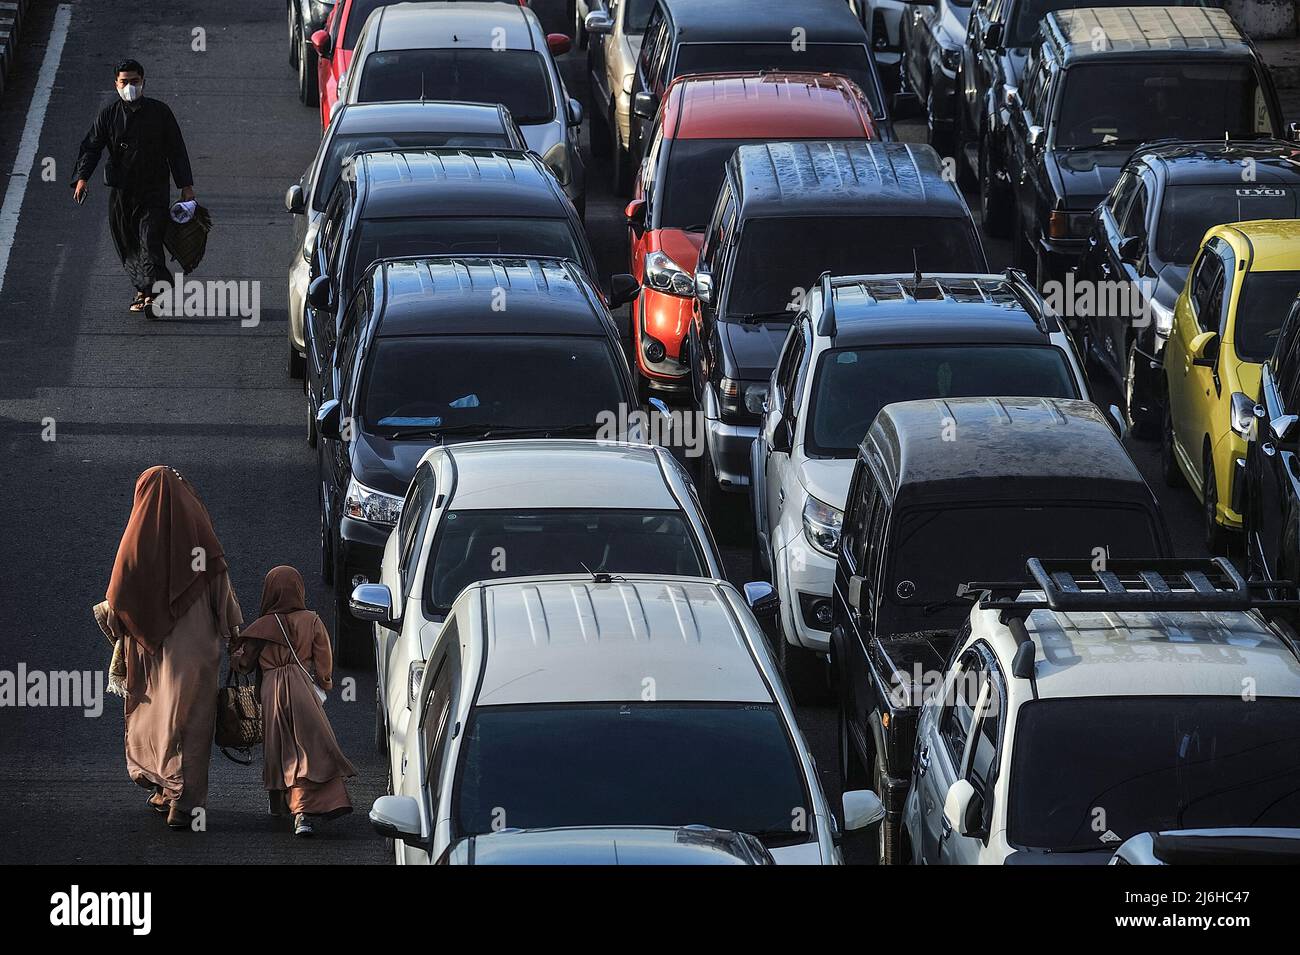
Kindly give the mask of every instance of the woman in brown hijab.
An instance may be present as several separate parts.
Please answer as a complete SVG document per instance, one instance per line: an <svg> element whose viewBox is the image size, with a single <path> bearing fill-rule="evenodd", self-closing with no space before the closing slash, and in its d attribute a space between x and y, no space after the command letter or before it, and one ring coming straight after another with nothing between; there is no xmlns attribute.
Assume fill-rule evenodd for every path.
<svg viewBox="0 0 1300 955"><path fill-rule="evenodd" d="M316 687L326 691L332 689L332 656L329 633L317 614L305 608L305 584L295 567L276 566L266 576L258 619L243 631L232 657L232 666L245 673L260 666L264 740L264 781L273 815L293 814L295 835L311 836L313 818L329 819L353 810L343 779L357 773L340 749Z"/></svg>
<svg viewBox="0 0 1300 955"><path fill-rule="evenodd" d="M223 640L230 643L237 635L243 618L228 577L226 561L206 508L193 488L172 468L157 466L147 470L137 479L132 512L119 546L105 600L93 609L102 630L118 645L114 655L124 669L126 762L131 780L150 790L149 805L159 813L166 812L169 828L190 829L197 810L205 808Z"/></svg>

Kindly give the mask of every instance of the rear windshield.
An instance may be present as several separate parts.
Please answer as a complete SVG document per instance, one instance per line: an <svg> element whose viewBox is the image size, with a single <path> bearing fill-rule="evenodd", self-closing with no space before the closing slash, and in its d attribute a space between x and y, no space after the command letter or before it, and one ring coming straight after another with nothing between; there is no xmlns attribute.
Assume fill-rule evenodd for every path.
<svg viewBox="0 0 1300 955"><path fill-rule="evenodd" d="M1041 41L1040 22L1048 13L1074 8L1133 7L1152 5L1166 7L1207 6L1202 0L1021 0L1016 6L1007 32L1006 47L1036 47ZM1208 5L1220 6L1219 1Z"/></svg>
<svg viewBox="0 0 1300 955"><path fill-rule="evenodd" d="M1261 363L1269 359L1273 353L1282 323L1300 291L1300 271L1272 271L1268 272L1248 272L1245 276L1236 311L1233 332L1233 345L1238 357L1245 361Z"/></svg>
<svg viewBox="0 0 1300 955"><path fill-rule="evenodd" d="M884 115L884 110L878 100L876 87L865 44L785 43L683 43L679 48L673 77L694 73L773 70L837 73L849 77L865 92L876 116Z"/></svg>
<svg viewBox="0 0 1300 955"><path fill-rule="evenodd" d="M1160 213L1156 247L1160 261L1184 266L1192 263L1207 231L1216 225L1261 219L1283 219L1296 218L1300 212L1297 206L1297 190L1293 187L1264 186L1235 182L1215 185L1173 185L1166 190Z"/></svg>
<svg viewBox="0 0 1300 955"><path fill-rule="evenodd" d="M574 259L585 266L573 237L573 232L568 219L519 218L449 217L363 220L356 234L354 257L354 274L358 275L379 258L448 254L468 255L553 256Z"/></svg>
<svg viewBox="0 0 1300 955"><path fill-rule="evenodd" d="M422 99L505 104L519 125L550 122L555 116L549 76L543 59L537 52L525 50L460 49L418 49L372 53L365 61L358 91L357 102L405 101Z"/></svg>
<svg viewBox="0 0 1300 955"><path fill-rule="evenodd" d="M825 270L837 275L913 272L917 266L928 272L986 272L988 267L971 223L964 218L919 216L821 216L751 219L744 224L735 268L726 297L726 320L794 318L795 304Z"/></svg>

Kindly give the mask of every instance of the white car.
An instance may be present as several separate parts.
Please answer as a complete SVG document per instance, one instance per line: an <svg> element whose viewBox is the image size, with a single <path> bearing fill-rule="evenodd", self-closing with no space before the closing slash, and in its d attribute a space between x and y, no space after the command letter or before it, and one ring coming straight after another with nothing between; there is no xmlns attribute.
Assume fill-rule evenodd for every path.
<svg viewBox="0 0 1300 955"><path fill-rule="evenodd" d="M1120 843L1138 834L1173 829L1300 826L1300 736L1300 649L1290 628L1269 623L1260 613L1268 608L1226 559L1109 560L1095 571L1095 557L1068 561L1030 560L1024 587L1003 582L971 583L971 592L982 594L945 673L922 675L928 691L919 719L912 782L904 807L904 824L913 862L931 864L1106 863Z"/></svg>
<svg viewBox="0 0 1300 955"><path fill-rule="evenodd" d="M821 788L818 773L756 618L739 593L724 581L695 577L581 574L474 583L457 598L430 653L406 732L405 756L392 781L392 794L376 799L369 818L381 834L393 838L399 865L448 861L452 850L467 839L499 833L598 827L701 827L749 834L761 841L778 864L833 864L841 861L835 819ZM846 827L861 828L883 820L884 810L874 793L862 791L844 795ZM759 585L751 596L756 603L770 599L770 588Z"/></svg>
<svg viewBox="0 0 1300 955"><path fill-rule="evenodd" d="M434 448L422 456L395 527L383 552L378 588L392 604L396 621L380 621L374 626L377 679L376 742L380 752L388 751L394 780L400 778L412 709L426 661L454 601L463 589L479 580L561 573L638 573L724 577L724 569L685 472L668 451L650 445L588 440L542 440L478 441Z"/></svg>
<svg viewBox="0 0 1300 955"><path fill-rule="evenodd" d="M1179 830L1140 833L1124 841L1108 861L1108 865L1132 865L1279 864L1300 865L1300 828L1280 829L1256 827L1234 828Z"/></svg>
<svg viewBox="0 0 1300 955"><path fill-rule="evenodd" d="M751 446L756 574L769 576L780 597L781 664L797 700L811 702L825 694L825 661L830 639L831 597L842 519L858 448L879 409L892 402L920 399L1008 395L1086 399L1089 395L1084 369L1063 326L1047 314L1044 302L1022 274L1011 269L998 275L902 275L828 277L807 295L804 312L793 323L770 383L760 433Z"/></svg>

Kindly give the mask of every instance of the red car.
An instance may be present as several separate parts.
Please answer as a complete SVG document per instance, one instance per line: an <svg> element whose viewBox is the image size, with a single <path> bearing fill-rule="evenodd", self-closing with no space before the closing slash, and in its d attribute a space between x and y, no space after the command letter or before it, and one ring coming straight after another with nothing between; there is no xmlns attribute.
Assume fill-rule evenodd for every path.
<svg viewBox="0 0 1300 955"><path fill-rule="evenodd" d="M323 130L327 128L338 98L338 83L347 71L361 30L370 13L376 9L400 1L396 0L339 0L331 12L324 29L316 31L310 39L318 55L319 104ZM529 6L527 0L499 0L499 2L516 2L522 6Z"/></svg>
<svg viewBox="0 0 1300 955"><path fill-rule="evenodd" d="M632 322L637 369L649 389L678 390L687 386L687 365L681 361L681 344L691 320L696 262L706 226L712 215L726 161L739 145L772 141L815 140L871 140L877 138L868 99L856 84L841 75L784 72L689 74L670 83L648 140L649 145L626 215L630 231L631 269L643 289L633 303Z"/></svg>

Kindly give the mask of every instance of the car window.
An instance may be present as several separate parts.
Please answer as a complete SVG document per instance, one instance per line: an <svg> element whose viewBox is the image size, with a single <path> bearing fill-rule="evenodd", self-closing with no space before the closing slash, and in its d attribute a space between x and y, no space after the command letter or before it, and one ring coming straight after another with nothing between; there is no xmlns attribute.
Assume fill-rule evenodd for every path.
<svg viewBox="0 0 1300 955"><path fill-rule="evenodd" d="M1271 362L1271 367L1283 413L1295 413L1300 404L1300 297L1293 301L1283 327L1282 336Z"/></svg>
<svg viewBox="0 0 1300 955"><path fill-rule="evenodd" d="M1300 190L1293 186L1265 186L1229 181L1215 184L1192 184L1172 185L1166 189L1162 200L1157 231L1156 248L1161 261L1185 266L1193 260L1207 231L1218 224L1263 219L1290 219L1300 216Z"/></svg>
<svg viewBox="0 0 1300 955"><path fill-rule="evenodd" d="M792 327L778 367L777 382L782 394L782 399L787 415L793 415L797 410L794 404L797 396L795 386L796 378L806 347L804 332L806 313Z"/></svg>
<svg viewBox="0 0 1300 955"><path fill-rule="evenodd" d="M1220 312L1220 300L1222 292L1223 265L1218 255L1214 240L1205 249L1202 254L1201 264L1197 271L1192 295L1195 315L1201 331L1218 331Z"/></svg>
<svg viewBox="0 0 1300 955"><path fill-rule="evenodd" d="M424 782L429 791L430 800L436 807L441 784L441 769L444 763L448 739L447 731L453 699L453 666L458 656L458 639L456 618L448 620L439 636L439 642L444 648L433 664L437 667L422 714L421 733L424 744L425 768Z"/></svg>
<svg viewBox="0 0 1300 955"><path fill-rule="evenodd" d="M346 50L354 50L366 20L373 11L396 2L398 0L352 0L348 13L348 19L342 48Z"/></svg>
<svg viewBox="0 0 1300 955"><path fill-rule="evenodd" d="M404 502L398 527L402 591L405 596L410 592L410 580L418 563L421 552L419 545L423 537L435 497L436 483L431 467L425 466L420 468Z"/></svg>
<svg viewBox="0 0 1300 955"><path fill-rule="evenodd" d="M547 62L536 51L457 48L400 50L371 53L363 65L356 100L363 103L415 100L446 100L505 105L520 126L550 122L555 117L555 105Z"/></svg>
<svg viewBox="0 0 1300 955"><path fill-rule="evenodd" d="M1141 181L1139 176L1134 170L1126 170L1120 178L1107 201L1107 205L1111 212L1118 230L1125 219L1125 215Z"/></svg>
<svg viewBox="0 0 1300 955"><path fill-rule="evenodd" d="M952 767L960 775L967 742L975 719L975 708L984 682L987 676L981 656L973 651L968 651L961 658L957 667L951 675L939 721L939 735Z"/></svg>
<svg viewBox="0 0 1300 955"><path fill-rule="evenodd" d="M1230 332L1237 356L1244 361L1260 363L1267 360L1274 352L1282 322L1300 290L1300 271L1253 271L1245 273L1234 316L1235 327Z"/></svg>
<svg viewBox="0 0 1300 955"><path fill-rule="evenodd" d="M969 765L966 771L966 776L977 794L987 802L992 790L992 785L997 769L997 761L1000 737L999 726L1004 704L1004 688L1000 676L995 667L991 667L989 673L989 697L979 715L977 728L970 746Z"/></svg>
<svg viewBox="0 0 1300 955"><path fill-rule="evenodd" d="M652 71L651 65L657 49L663 38L664 16L662 6L657 4L648 19L638 62L638 71L646 81L648 87Z"/></svg>
<svg viewBox="0 0 1300 955"><path fill-rule="evenodd" d="M1140 181L1134 197L1125 214L1124 219L1120 226L1120 237L1125 238L1134 236L1145 237L1146 230L1145 225L1149 199L1147 185Z"/></svg>

